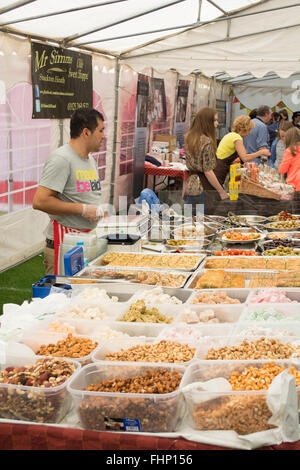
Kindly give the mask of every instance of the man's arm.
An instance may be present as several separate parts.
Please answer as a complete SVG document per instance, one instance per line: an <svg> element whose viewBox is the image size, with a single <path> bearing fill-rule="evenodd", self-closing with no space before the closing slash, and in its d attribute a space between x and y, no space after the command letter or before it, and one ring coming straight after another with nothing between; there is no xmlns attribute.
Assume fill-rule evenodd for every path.
<svg viewBox="0 0 300 470"><path fill-rule="evenodd" d="M53 190L47 188L43 186L38 186L38 187L33 200L33 208L47 213L53 215L69 215L73 214L77 215L81 215L92 222L98 221L101 217L97 216L98 206L92 205L88 205L79 203L67 202L60 200L57 196L57 192Z"/></svg>

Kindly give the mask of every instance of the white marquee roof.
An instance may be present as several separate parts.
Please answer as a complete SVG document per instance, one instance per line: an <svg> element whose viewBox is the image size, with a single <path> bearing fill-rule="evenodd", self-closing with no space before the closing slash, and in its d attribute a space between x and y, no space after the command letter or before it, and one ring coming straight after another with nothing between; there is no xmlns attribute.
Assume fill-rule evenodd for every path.
<svg viewBox="0 0 300 470"><path fill-rule="evenodd" d="M0 0L0 31L9 32L25 35L37 40L47 40L65 47L79 48L102 53L115 57L139 71L149 66L162 73L172 68L185 75L196 71L210 77L221 73L229 79L247 73L260 78L271 72L283 78L300 71L300 56L298 44L300 35L300 2L295 0L155 0L148 2L138 0L103 0L99 2L90 0L50 0L22 0L16 1Z"/></svg>

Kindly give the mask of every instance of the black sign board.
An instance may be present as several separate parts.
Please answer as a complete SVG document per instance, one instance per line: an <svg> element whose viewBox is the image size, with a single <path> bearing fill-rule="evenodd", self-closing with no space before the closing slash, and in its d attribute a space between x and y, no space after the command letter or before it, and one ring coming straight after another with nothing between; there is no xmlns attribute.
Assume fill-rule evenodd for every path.
<svg viewBox="0 0 300 470"><path fill-rule="evenodd" d="M33 95L33 109L32 118L37 119L58 119L69 118L76 109L87 108L91 108L93 104L92 63L92 56L65 49L33 42L31 43L31 72Z"/></svg>

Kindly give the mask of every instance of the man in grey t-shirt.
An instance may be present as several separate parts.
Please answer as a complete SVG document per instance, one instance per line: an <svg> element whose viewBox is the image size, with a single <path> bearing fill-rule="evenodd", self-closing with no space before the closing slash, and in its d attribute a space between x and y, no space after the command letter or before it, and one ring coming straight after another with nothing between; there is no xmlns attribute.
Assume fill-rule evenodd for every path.
<svg viewBox="0 0 300 470"><path fill-rule="evenodd" d="M70 121L70 139L69 143L60 147L52 153L44 165L43 174L33 200L33 208L48 213L51 220L47 228L44 255L44 261L46 269L46 274L57 274L57 269L59 246L63 239L63 234L72 231L88 231L96 227L97 223L103 214L99 208L100 202L101 189L97 166L93 157L88 154L92 152L98 152L104 136L104 118L96 109L76 110Z"/></svg>

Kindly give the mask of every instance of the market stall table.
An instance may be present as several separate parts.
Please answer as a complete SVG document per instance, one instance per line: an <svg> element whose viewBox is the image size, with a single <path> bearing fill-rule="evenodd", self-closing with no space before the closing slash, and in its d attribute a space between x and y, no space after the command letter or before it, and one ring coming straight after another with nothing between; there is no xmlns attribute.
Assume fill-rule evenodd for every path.
<svg viewBox="0 0 300 470"><path fill-rule="evenodd" d="M170 438L112 432L106 432L90 431L65 427L36 424L27 424L5 423L0 423L0 446L1 450L103 450L166 450L170 451L183 450L231 450L231 448L205 444L187 440L183 438ZM300 441L289 443L283 443L279 445L272 445L259 448L259 450L300 450Z"/></svg>
<svg viewBox="0 0 300 470"><path fill-rule="evenodd" d="M183 181L183 186L189 175L188 171L181 170L173 168L170 166L159 166L154 165L149 162L145 162L144 168L145 180L145 187L148 187L148 175L152 175L154 177L153 184L153 189L155 192L155 188L159 185L162 184L167 180L166 186L169 187L169 178L181 178ZM163 182L156 184L156 176L163 176L164 178Z"/></svg>

